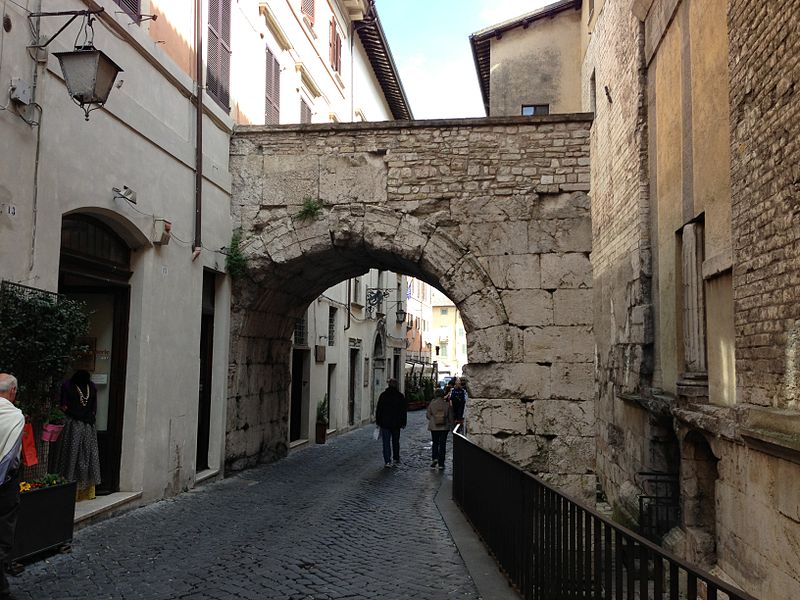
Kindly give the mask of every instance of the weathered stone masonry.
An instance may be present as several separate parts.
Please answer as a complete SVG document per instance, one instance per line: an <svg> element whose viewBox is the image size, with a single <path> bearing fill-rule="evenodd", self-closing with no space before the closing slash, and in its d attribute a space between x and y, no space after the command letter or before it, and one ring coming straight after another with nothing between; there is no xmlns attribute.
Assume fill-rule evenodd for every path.
<svg viewBox="0 0 800 600"><path fill-rule="evenodd" d="M243 231L250 276L236 286L231 356L227 464L235 469L284 454L289 400L289 339L296 317L326 287L375 267L413 275L443 290L461 310L467 334L471 399L469 407L470 432L479 442L587 498L594 493L594 446L591 227L589 200L589 115L561 115L552 117L239 128L232 142L231 170L234 174L234 219ZM313 218L299 218L299 209L308 198L321 201L323 209Z"/></svg>

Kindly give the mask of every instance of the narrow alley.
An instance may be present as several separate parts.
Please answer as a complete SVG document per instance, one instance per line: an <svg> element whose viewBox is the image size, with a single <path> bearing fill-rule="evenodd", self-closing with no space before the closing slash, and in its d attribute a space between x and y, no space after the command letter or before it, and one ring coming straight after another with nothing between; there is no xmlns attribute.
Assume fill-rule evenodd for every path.
<svg viewBox="0 0 800 600"><path fill-rule="evenodd" d="M423 412L409 413L409 424L401 439L401 466L384 469L379 442L372 439L371 425L329 440L327 444L299 449L284 460L251 470L77 531L71 552L28 565L23 574L10 580L15 597L28 600L64 599L217 599L480 598L434 500L443 478L451 476L450 456L444 473L429 468L430 439Z"/></svg>

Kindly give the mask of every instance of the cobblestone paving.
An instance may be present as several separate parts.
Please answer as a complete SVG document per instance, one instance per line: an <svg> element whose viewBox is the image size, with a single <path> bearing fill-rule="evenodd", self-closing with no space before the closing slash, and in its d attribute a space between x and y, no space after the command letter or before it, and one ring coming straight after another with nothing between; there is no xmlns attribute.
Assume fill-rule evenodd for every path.
<svg viewBox="0 0 800 600"><path fill-rule="evenodd" d="M325 446L313 446L293 452L288 458L194 490L171 500L159 502L77 531L71 554L57 555L31 565L10 583L16 598L36 600L55 599L279 599L427 599L479 597L433 500L444 474L430 469L430 439L422 412L409 413L409 424L401 438L401 467L384 469L379 442L372 439L372 427L366 427L329 440Z"/></svg>

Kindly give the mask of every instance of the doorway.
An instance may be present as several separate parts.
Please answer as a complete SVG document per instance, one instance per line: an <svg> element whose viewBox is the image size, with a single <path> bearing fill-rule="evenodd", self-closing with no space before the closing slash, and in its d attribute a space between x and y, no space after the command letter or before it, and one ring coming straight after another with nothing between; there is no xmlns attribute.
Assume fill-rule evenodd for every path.
<svg viewBox="0 0 800 600"><path fill-rule="evenodd" d="M355 424L356 414L356 399L358 376L358 369L360 365L360 354L358 348L350 348L349 372L348 389L348 424L351 426Z"/></svg>
<svg viewBox="0 0 800 600"><path fill-rule="evenodd" d="M292 356L290 415L289 431L290 443L308 437L303 424L307 422L308 409L305 409L307 403L305 398L310 364L310 350L304 349L293 349Z"/></svg>
<svg viewBox="0 0 800 600"><path fill-rule="evenodd" d="M203 278L202 302L199 355L200 366L199 383L197 440L195 472L198 473L209 468L209 461L208 457L210 434L212 377L216 278L215 273L204 269Z"/></svg>
<svg viewBox="0 0 800 600"><path fill-rule="evenodd" d="M102 483L96 489L97 495L108 494L119 490L119 486L127 362L128 324L130 300L130 248L109 226L95 218L83 215L72 215L63 217L59 274L59 293L85 303L90 314L87 337L80 341L90 349L82 359L81 367L89 371L98 393L96 422Z"/></svg>

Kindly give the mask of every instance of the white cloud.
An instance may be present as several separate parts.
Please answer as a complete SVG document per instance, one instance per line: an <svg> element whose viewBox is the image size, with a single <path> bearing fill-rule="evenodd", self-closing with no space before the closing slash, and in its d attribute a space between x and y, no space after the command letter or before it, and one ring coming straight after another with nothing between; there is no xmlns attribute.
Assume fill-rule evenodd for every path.
<svg viewBox="0 0 800 600"><path fill-rule="evenodd" d="M488 27L533 11L554 2L556 0L482 0L483 7L479 9L478 13L482 23L482 27Z"/></svg>

